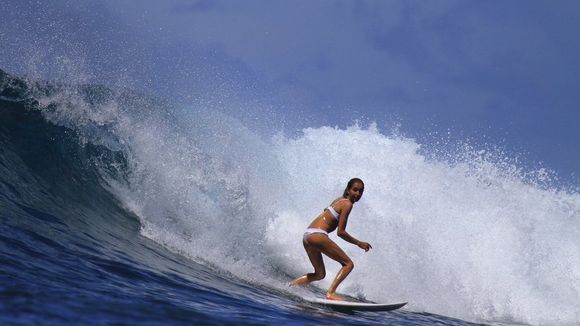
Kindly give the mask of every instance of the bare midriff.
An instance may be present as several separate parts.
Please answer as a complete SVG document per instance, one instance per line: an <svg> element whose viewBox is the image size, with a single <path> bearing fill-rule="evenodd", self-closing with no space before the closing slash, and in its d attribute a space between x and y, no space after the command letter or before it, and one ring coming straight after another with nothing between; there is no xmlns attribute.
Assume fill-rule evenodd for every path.
<svg viewBox="0 0 580 326"><path fill-rule="evenodd" d="M330 212L326 209L307 227L310 228L316 228L321 229L329 233L335 230L338 224L338 222Z"/></svg>

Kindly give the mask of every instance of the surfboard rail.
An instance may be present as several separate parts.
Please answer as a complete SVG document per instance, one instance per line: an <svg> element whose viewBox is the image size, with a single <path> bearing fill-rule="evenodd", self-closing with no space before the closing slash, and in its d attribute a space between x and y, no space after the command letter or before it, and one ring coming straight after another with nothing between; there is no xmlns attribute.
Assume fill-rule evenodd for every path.
<svg viewBox="0 0 580 326"><path fill-rule="evenodd" d="M314 298L305 298L306 301L312 304L316 305L323 306L337 310L350 311L390 311L395 310L401 308L407 304L407 302L395 303L369 303L361 302L343 301L333 300Z"/></svg>

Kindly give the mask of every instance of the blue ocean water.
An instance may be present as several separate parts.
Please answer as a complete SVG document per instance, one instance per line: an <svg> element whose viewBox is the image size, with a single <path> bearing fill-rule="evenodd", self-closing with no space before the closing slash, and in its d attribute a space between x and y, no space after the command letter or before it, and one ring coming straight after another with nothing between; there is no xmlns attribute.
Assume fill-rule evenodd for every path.
<svg viewBox="0 0 580 326"><path fill-rule="evenodd" d="M312 128L295 138L279 135L266 139L229 116L193 108L184 108L128 91L93 85L68 85L15 78L0 71L0 322L6 324L308 324L469 325L473 323L498 324L578 324L580 294L579 194L541 184L541 173L523 175L515 166L469 151L455 161L428 159L413 140L398 136L383 136L374 127ZM348 227L352 233L372 243L374 248L368 255L342 244L355 262L355 270L339 290L347 295L383 302L410 302L404 309L386 313L363 312L348 314L309 305L302 297L322 294L329 280L307 289L291 289L286 284L294 277L308 271L309 265L301 245L301 234L312 216L341 190L349 176L362 176L368 188ZM357 162L345 162L335 149L349 142ZM330 276L339 268L327 261Z"/></svg>

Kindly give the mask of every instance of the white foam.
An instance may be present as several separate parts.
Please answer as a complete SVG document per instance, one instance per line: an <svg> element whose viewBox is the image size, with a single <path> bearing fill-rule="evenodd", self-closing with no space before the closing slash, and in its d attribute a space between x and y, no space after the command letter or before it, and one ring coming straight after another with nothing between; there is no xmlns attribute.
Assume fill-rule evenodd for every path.
<svg viewBox="0 0 580 326"><path fill-rule="evenodd" d="M345 242L338 242L351 254L356 266L352 275L347 278L342 287L343 291L352 291L379 302L409 301L412 308L473 320L514 321L535 324L577 324L580 313L580 241L580 195L539 188L517 175L518 168L509 170L485 161L451 165L427 160L417 152L419 146L411 140L383 136L371 127L368 131L354 128L347 130L324 128L306 130L301 138L280 140L278 148L281 160L298 191L296 213L286 212L273 221L269 229L272 245L281 249L296 246L288 234L290 228L297 238L301 234L289 220L304 217L304 226L332 196L339 194L349 176L361 176L365 182L365 196L356 204L349 222L348 231L373 245L373 250L366 253ZM288 248L284 254L291 258L285 265L292 270L303 268L305 257Z"/></svg>

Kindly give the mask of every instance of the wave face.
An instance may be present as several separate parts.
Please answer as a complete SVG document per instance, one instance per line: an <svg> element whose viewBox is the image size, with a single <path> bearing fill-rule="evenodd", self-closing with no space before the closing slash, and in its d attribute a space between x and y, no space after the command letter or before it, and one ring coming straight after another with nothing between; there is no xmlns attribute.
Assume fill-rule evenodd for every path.
<svg viewBox="0 0 580 326"><path fill-rule="evenodd" d="M187 321L233 322L246 315L271 317L260 322L293 321L313 322L319 319L298 306L293 298L302 292L286 289L289 279L311 270L301 244L301 234L313 217L344 189L347 180L356 175L365 181L365 195L352 212L348 227L349 233L374 245L368 254L332 236L355 261L355 269L339 289L343 293L382 302L409 301L410 311L423 311L472 321L541 324L578 324L580 313L580 194L542 183L543 171L525 173L516 165L467 148L448 159L435 159L413 139L380 133L375 125L342 129L326 127L305 129L299 136L290 137L278 132L273 138L253 132L231 116L194 107L182 107L127 91L99 87L23 81L0 72L1 143L0 170L1 227L3 282L0 293L11 302L0 311L22 311L21 298L43 303L44 311L29 314L34 321L47 317L47 301L66 298L67 303L55 321L87 320L74 313L79 309L110 317L101 322L146 320L164 322L161 316L182 314ZM392 315L395 323L428 324L445 317L401 313ZM384 322L384 318L361 316L345 317L348 324ZM327 260L328 276L334 275L339 266ZM150 312L152 304L162 308L156 316ZM329 278L316 285L323 289L331 283ZM446 323L466 324L445 318ZM107 302L96 310L96 302Z"/></svg>

